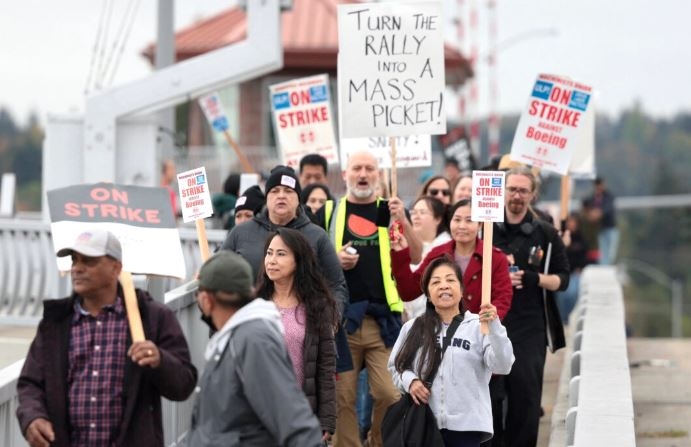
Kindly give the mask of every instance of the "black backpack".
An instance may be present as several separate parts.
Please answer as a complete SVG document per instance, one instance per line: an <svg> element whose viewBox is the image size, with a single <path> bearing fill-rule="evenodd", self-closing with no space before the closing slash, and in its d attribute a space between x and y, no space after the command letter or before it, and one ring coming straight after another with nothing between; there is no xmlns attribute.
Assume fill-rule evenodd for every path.
<svg viewBox="0 0 691 447"><path fill-rule="evenodd" d="M416 405L409 393L405 393L399 401L389 406L382 422L381 429L383 447L444 447L443 439L437 426L436 419L429 405ZM441 356L443 355L459 325L464 317L459 313L453 320L449 326L443 340ZM426 381L431 386L441 362L441 359Z"/></svg>

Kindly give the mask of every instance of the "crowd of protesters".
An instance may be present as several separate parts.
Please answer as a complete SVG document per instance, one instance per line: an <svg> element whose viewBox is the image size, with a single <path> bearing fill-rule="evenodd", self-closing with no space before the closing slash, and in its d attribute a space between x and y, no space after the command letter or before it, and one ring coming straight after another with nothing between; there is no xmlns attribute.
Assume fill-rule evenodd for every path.
<svg viewBox="0 0 691 447"><path fill-rule="evenodd" d="M566 223L566 239L534 206L540 179L528 168L512 164L506 172L505 222L494 224L489 304L481 304L483 255L481 224L471 220L471 177L461 174L430 176L408 208L398 196L389 197L376 158L367 151L351 152L342 172L346 195L334 198L327 185L328 163L316 153L302 158L299 172L280 164L273 169L264 183L239 192L239 176L230 175L214 204L229 231L220 251L204 263L198 275L197 300L202 318L213 331L205 352L206 366L199 382L182 331L172 312L142 291L136 291L147 340L132 344L118 276L122 267L121 243L107 231L90 229L56 255L72 257L73 294L61 300L49 301L18 382L18 422L30 446L163 445L160 397L183 401L199 386L187 445L191 446L292 446L379 447L384 445L381 428L387 409L407 393L417 405L429 405L446 446L536 446L546 351L564 346L564 326L575 304L580 271L589 263L598 262L598 239L603 262L611 262L617 241L612 197L598 178L594 193ZM549 318L552 310L561 318Z"/></svg>

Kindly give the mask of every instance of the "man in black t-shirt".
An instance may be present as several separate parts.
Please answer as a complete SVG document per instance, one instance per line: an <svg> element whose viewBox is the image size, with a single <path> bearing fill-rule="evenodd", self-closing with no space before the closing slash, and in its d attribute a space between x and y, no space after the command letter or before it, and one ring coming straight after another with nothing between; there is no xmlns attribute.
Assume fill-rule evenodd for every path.
<svg viewBox="0 0 691 447"><path fill-rule="evenodd" d="M387 369L388 358L400 330L403 304L397 293L391 272L390 247L388 228L388 204L378 199L375 192L379 179L379 171L376 159L370 152L355 152L350 154L343 176L347 186L347 196L339 201L334 208L329 230L344 272L350 295L350 303L346 312L346 328L354 369L340 374L337 383L338 415L334 447L358 447L360 443L355 407L358 375L363 363L367 367L371 394L374 400L371 430L368 438L370 447L381 446L381 422L388 407L400 398ZM396 205L401 205L399 199L391 199Z"/></svg>

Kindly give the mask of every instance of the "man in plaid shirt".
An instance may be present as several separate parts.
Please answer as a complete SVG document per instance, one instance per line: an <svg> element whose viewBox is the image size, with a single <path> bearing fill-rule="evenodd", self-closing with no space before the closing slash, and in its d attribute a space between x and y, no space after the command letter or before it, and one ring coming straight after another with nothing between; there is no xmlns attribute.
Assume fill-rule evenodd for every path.
<svg viewBox="0 0 691 447"><path fill-rule="evenodd" d="M57 256L71 256L72 297L44 302L44 315L30 349L17 385L19 401L17 415L23 434L31 446L163 446L160 396L175 400L184 400L193 392L198 372L191 363L187 344L174 314L165 306L155 302L145 291L136 290L146 341L131 343L122 289L117 281L122 267L122 252L120 244L113 234L98 228L80 234L73 245L58 251Z"/></svg>

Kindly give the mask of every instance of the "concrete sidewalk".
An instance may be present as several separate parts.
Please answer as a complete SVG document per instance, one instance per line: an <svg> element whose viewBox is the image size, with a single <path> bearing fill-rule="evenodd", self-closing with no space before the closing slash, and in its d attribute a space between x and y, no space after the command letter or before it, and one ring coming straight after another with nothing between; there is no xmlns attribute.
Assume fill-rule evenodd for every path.
<svg viewBox="0 0 691 447"><path fill-rule="evenodd" d="M628 349L634 405L636 441L638 447L691 447L691 339L645 338L631 338L628 342Z"/></svg>

